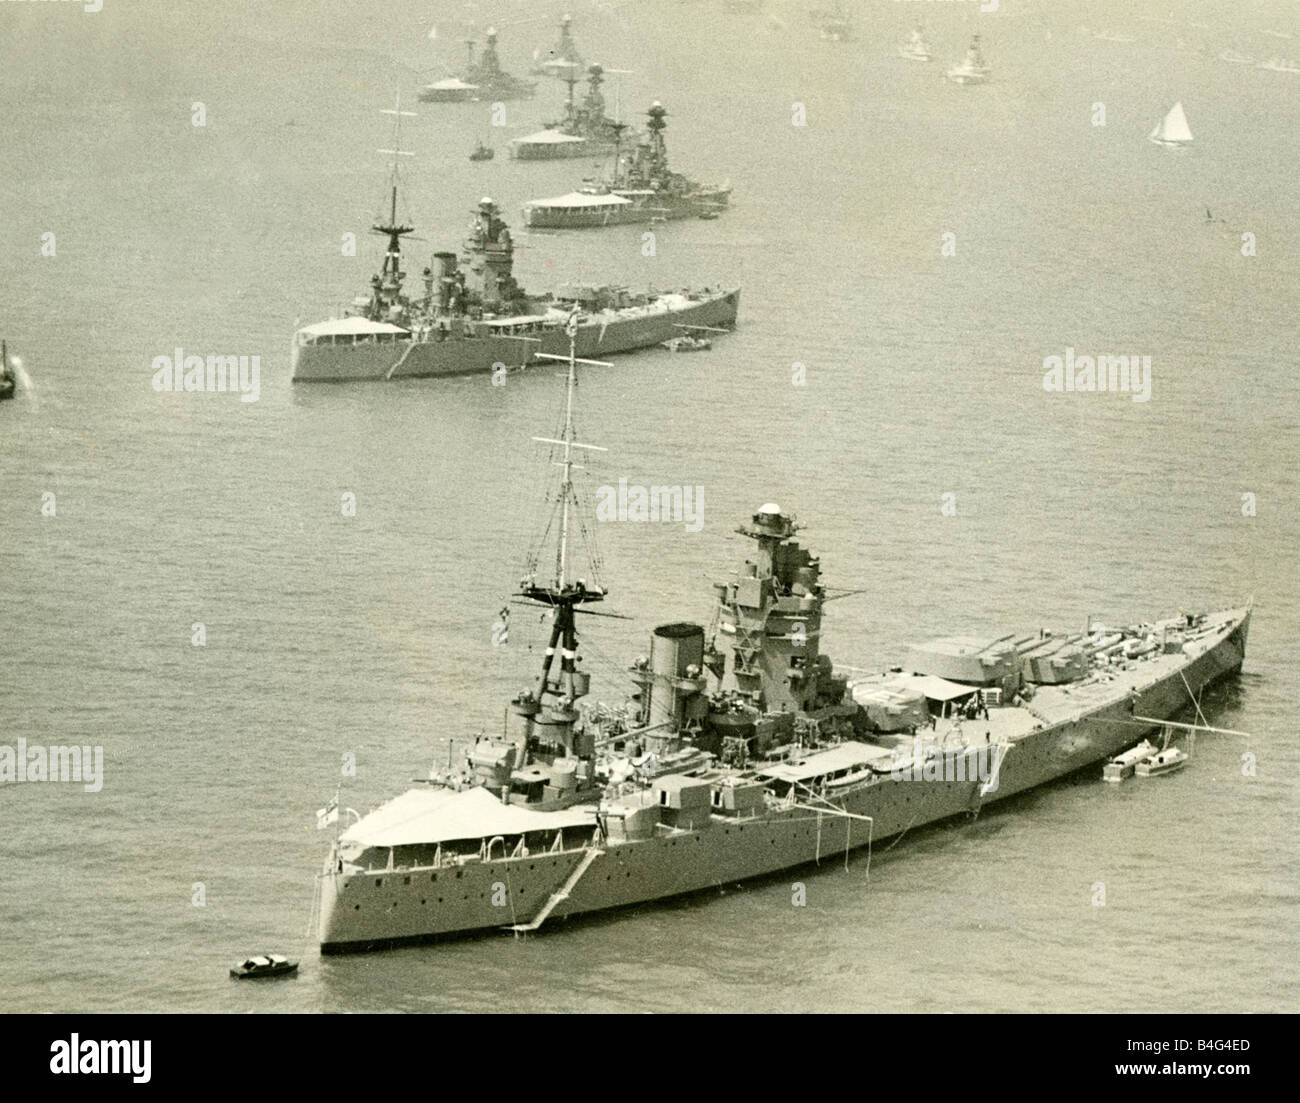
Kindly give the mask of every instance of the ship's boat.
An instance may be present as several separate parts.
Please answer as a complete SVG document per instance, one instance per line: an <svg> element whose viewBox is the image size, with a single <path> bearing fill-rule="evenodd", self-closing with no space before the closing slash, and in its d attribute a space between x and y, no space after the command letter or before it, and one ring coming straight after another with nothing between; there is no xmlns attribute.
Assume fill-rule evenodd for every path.
<svg viewBox="0 0 1300 1103"><path fill-rule="evenodd" d="M1152 754L1136 764L1135 769L1136 775L1142 777L1156 776L1173 772L1183 767L1189 759L1189 755L1176 746L1169 746Z"/></svg>
<svg viewBox="0 0 1300 1103"><path fill-rule="evenodd" d="M711 343L710 339L688 335L681 335L661 343L663 347L673 352L679 352L702 351L711 349Z"/></svg>
<svg viewBox="0 0 1300 1103"><path fill-rule="evenodd" d="M1194 140L1180 100L1170 109L1149 135L1149 140L1157 144L1174 148L1184 146Z"/></svg>
<svg viewBox="0 0 1300 1103"><path fill-rule="evenodd" d="M731 184L701 185L669 169L664 136L668 111L657 101L649 108L646 132L625 164L616 138L612 179L607 182L588 180L576 191L552 198L532 200L523 205L524 222L531 228L590 228L629 223L645 223L665 219L715 215L727 207L731 192Z"/></svg>
<svg viewBox="0 0 1300 1103"><path fill-rule="evenodd" d="M1113 757L1103 768L1103 780L1110 782L1118 782L1133 776L1136 765L1157 752L1156 746L1148 740L1144 740L1135 746Z"/></svg>
<svg viewBox="0 0 1300 1103"><path fill-rule="evenodd" d="M986 83L990 78L991 70L982 54L979 35L975 35L962 62L948 70L947 78L956 83L966 85Z"/></svg>
<svg viewBox="0 0 1300 1103"><path fill-rule="evenodd" d="M247 979L286 975L296 971L299 963L279 954L267 953L248 957L230 969L230 976L242 979Z"/></svg>
<svg viewBox="0 0 1300 1103"><path fill-rule="evenodd" d="M600 64L592 64L588 70L588 90L581 104L575 103L574 88L578 77L575 69L567 75L568 95L563 119L546 124L543 130L511 141L509 147L513 158L523 160L546 160L605 155L615 150L621 141L627 138L623 133L628 127L607 115L604 96L601 90L605 71Z"/></svg>
<svg viewBox="0 0 1300 1103"><path fill-rule="evenodd" d="M492 160L494 156L494 149L485 145L481 140L477 144L469 159L472 161L481 161Z"/></svg>

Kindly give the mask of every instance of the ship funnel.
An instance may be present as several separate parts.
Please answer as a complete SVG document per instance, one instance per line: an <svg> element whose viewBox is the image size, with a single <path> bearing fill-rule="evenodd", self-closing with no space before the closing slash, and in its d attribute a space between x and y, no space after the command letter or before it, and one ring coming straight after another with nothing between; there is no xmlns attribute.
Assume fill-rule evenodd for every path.
<svg viewBox="0 0 1300 1103"><path fill-rule="evenodd" d="M683 621L659 626L654 630L652 640L649 684L644 687L649 699L643 702L649 724L669 724L675 727L680 726L685 718L687 702L702 693L705 683L701 675L704 647L704 629L699 625Z"/></svg>

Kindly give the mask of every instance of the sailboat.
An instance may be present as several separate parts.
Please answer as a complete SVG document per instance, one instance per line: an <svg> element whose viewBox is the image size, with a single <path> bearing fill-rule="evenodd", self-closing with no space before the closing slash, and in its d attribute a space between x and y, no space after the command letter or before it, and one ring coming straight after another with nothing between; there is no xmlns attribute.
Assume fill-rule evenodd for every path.
<svg viewBox="0 0 1300 1103"><path fill-rule="evenodd" d="M950 69L947 74L948 79L963 85L984 83L988 81L991 71L982 54L979 35L975 35L964 60L958 65Z"/></svg>
<svg viewBox="0 0 1300 1103"><path fill-rule="evenodd" d="M930 62L932 55L919 27L912 30L909 41L899 47L899 55L905 59L921 62Z"/></svg>
<svg viewBox="0 0 1300 1103"><path fill-rule="evenodd" d="M1169 111L1149 135L1149 141L1168 147L1180 147L1192 142L1193 136L1188 125L1181 101L1178 101Z"/></svg>

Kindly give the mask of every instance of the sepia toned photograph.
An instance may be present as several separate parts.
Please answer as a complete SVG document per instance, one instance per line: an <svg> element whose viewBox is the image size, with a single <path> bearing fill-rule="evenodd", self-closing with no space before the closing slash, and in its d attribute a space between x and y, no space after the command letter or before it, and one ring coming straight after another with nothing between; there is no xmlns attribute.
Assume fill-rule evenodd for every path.
<svg viewBox="0 0 1300 1103"><path fill-rule="evenodd" d="M1294 1013L1300 1006L1299 751L1282 707L1296 688L1300 277L1300 3L1283 0L285 0L0 0L0 564L0 822L1 1007L10 1014L76 1016L42 1042L37 1070L149 1082L164 1030L96 1028L95 1016L381 1013L1151 1015ZM1135 1022L1103 1070L1112 1076L1249 1077L1252 1056L1232 1026L1174 1041Z"/></svg>

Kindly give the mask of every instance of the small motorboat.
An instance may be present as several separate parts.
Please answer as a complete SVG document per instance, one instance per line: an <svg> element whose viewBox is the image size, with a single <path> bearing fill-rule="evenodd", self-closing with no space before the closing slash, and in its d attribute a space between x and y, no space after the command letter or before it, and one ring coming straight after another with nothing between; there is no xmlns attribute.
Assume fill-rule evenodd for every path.
<svg viewBox="0 0 1300 1103"><path fill-rule="evenodd" d="M0 400L13 399L16 389L16 378L9 365L6 349L4 343L0 341Z"/></svg>
<svg viewBox="0 0 1300 1103"><path fill-rule="evenodd" d="M661 343L663 347L672 352L695 351L707 350L711 348L711 339L694 336L687 334L671 338Z"/></svg>
<svg viewBox="0 0 1300 1103"><path fill-rule="evenodd" d="M279 954L267 953L249 957L230 969L230 976L241 979L287 975L296 971L299 963Z"/></svg>
<svg viewBox="0 0 1300 1103"><path fill-rule="evenodd" d="M492 160L494 157L494 149L485 145L481 140L477 144L469 159L472 161L481 161Z"/></svg>
<svg viewBox="0 0 1300 1103"><path fill-rule="evenodd" d="M1136 746L1113 757L1103 768L1103 780L1110 782L1118 782L1133 776L1137 764L1157 752L1155 745L1149 741L1144 740Z"/></svg>
<svg viewBox="0 0 1300 1103"><path fill-rule="evenodd" d="M1176 771L1186 764L1190 757L1186 752L1175 746L1168 746L1163 749L1154 753L1136 764L1135 771L1136 775L1142 777L1156 776Z"/></svg>

